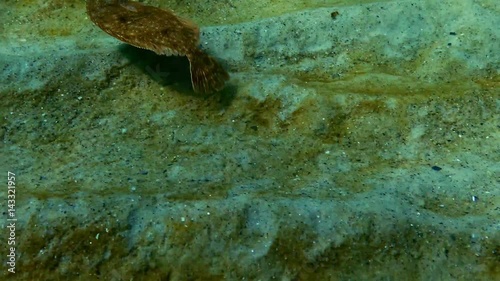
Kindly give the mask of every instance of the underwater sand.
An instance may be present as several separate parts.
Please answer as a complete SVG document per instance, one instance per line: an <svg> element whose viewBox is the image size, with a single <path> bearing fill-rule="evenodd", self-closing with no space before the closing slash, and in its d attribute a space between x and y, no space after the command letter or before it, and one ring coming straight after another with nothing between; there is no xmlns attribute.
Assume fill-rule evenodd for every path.
<svg viewBox="0 0 500 281"><path fill-rule="evenodd" d="M37 280L500 280L500 8L497 1L306 1L161 1L143 1L151 5L172 9L202 25L201 46L230 71L231 79L223 92L207 97L195 95L191 89L187 59L162 57L126 45L102 32L87 18L84 1L5 1L0 4L0 137L0 170L4 177L0 197L7 203L8 171L16 174L16 274L3 269L0 279ZM7 208L4 204L2 255L7 263L9 226Z"/></svg>

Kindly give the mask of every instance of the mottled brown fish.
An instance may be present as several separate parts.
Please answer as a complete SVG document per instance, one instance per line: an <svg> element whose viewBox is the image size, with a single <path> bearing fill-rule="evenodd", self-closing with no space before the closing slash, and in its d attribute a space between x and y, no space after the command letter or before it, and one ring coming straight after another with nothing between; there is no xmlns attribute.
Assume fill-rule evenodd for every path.
<svg viewBox="0 0 500 281"><path fill-rule="evenodd" d="M199 28L193 23L176 15L171 11L141 4L137 2L122 0L87 0L87 13L92 21L104 31L114 37L133 46L154 51L156 54L165 55L187 56L190 63L191 79L194 91L200 93L210 93L218 91L224 88L225 81L229 79L229 75L215 59L209 56L198 48L199 42Z"/></svg>

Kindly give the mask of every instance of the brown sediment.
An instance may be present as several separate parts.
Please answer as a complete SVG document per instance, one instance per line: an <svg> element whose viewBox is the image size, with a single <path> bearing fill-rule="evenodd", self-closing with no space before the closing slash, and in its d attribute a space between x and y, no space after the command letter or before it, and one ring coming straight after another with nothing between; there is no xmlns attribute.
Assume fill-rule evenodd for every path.
<svg viewBox="0 0 500 281"><path fill-rule="evenodd" d="M191 80L194 91L198 93L210 93L218 91L224 88L225 81L229 80L229 75L216 60L208 55L198 48L199 40L199 29L197 25L190 21L175 15L172 11L150 6L146 6L137 2L122 0L88 0L86 5L88 14L91 20L105 32L122 41L136 47L150 50L160 55L166 55L187 56L190 62Z"/></svg>

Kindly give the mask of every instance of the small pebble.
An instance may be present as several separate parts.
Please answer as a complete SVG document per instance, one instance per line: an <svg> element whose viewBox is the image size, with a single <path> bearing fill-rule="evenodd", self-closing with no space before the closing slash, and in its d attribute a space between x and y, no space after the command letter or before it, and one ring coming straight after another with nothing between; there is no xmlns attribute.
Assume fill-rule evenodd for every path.
<svg viewBox="0 0 500 281"><path fill-rule="evenodd" d="M432 169L436 171L438 171L442 170L442 168L438 166L432 166Z"/></svg>

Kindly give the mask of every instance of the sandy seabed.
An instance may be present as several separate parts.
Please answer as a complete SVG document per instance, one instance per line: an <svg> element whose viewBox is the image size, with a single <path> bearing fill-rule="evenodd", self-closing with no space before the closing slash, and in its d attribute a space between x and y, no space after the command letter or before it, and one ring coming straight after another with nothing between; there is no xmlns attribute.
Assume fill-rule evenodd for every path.
<svg viewBox="0 0 500 281"><path fill-rule="evenodd" d="M259 1L245 4L238 1L192 1L187 5L173 1L147 1L143 3L172 9L202 25L200 45L226 68L232 76L224 91L208 97L195 95L191 90L188 61L183 58L163 57L122 44L95 27L86 15L83 1L4 1L0 6L1 29L0 38L0 137L0 171L5 175L1 198L6 203L9 195L8 171L15 174L15 205L4 208L1 232L5 264L15 252L15 275L5 266L1 276L22 280L495 280L500 278L500 66L500 10L495 1L367 1L355 5L345 1L314 1L307 7L300 1ZM8 219L17 218L14 232ZM12 234L16 245L7 244Z"/></svg>

